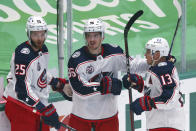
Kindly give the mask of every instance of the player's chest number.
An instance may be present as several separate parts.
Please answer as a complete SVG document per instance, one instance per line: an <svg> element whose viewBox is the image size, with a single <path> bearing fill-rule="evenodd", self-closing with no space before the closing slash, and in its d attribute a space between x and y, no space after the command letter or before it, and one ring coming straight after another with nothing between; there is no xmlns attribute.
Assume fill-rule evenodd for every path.
<svg viewBox="0 0 196 131"><path fill-rule="evenodd" d="M172 84L172 79L170 74L164 74L166 75L162 75L161 78L163 85L168 85Z"/></svg>

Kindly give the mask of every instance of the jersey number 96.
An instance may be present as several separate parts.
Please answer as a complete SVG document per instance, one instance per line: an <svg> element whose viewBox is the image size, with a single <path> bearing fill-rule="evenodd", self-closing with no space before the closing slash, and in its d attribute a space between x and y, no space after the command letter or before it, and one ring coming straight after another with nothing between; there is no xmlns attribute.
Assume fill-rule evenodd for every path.
<svg viewBox="0 0 196 131"><path fill-rule="evenodd" d="M68 75L69 79L71 77L76 77L76 72L75 74L74 68L68 68Z"/></svg>

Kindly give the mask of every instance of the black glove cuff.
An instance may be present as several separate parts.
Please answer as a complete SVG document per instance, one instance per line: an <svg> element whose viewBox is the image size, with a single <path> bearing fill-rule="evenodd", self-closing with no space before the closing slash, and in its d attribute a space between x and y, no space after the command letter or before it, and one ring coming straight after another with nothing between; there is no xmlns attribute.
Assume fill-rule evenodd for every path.
<svg viewBox="0 0 196 131"><path fill-rule="evenodd" d="M48 84L52 86L56 86L59 80L58 78L52 78L51 82Z"/></svg>
<svg viewBox="0 0 196 131"><path fill-rule="evenodd" d="M35 109L39 111L39 112L45 108L46 107L40 100L37 105L36 104Z"/></svg>
<svg viewBox="0 0 196 131"><path fill-rule="evenodd" d="M155 104L154 99L150 99L150 103L151 107L157 109L156 105Z"/></svg>

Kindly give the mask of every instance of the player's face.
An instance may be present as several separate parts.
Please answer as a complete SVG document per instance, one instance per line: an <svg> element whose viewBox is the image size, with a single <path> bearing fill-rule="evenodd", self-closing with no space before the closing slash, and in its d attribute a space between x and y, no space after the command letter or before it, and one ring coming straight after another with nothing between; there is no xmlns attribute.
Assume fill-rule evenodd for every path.
<svg viewBox="0 0 196 131"><path fill-rule="evenodd" d="M153 56L154 61L155 60L159 60L160 56L160 52L158 51L156 51Z"/></svg>
<svg viewBox="0 0 196 131"><path fill-rule="evenodd" d="M85 37L87 42L87 46L89 50L92 54L96 54L101 52L98 51L101 51L101 44L103 39L100 32L87 32L86 34L85 32Z"/></svg>
<svg viewBox="0 0 196 131"><path fill-rule="evenodd" d="M32 43L33 47L37 49L41 49L44 43L45 39L45 35L46 31L32 31L30 36L31 38Z"/></svg>
<svg viewBox="0 0 196 131"><path fill-rule="evenodd" d="M151 51L150 49L146 49L146 51L145 56L148 64L151 65L152 65L153 61Z"/></svg>

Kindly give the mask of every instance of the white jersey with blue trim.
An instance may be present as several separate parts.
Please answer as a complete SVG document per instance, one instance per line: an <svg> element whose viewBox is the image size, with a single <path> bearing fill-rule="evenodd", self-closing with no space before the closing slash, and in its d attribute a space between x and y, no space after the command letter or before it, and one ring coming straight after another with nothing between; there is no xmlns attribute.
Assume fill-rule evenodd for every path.
<svg viewBox="0 0 196 131"><path fill-rule="evenodd" d="M120 47L115 45L106 44L102 44L102 51L99 55L95 56L90 54L86 46L85 46L74 52L69 60L68 65L69 78L73 91L73 102L72 113L77 116L86 119L95 120L107 118L114 116L117 112L117 96L110 94L102 95L95 89L100 85L100 81L105 75L110 76L114 78L118 78L118 71L126 72L126 59L125 55ZM137 60L130 58L130 67L132 73L142 73L147 71L149 67L145 59L141 59Z"/></svg>
<svg viewBox="0 0 196 131"><path fill-rule="evenodd" d="M179 79L178 73L177 70L173 64L174 63L168 62L162 62L157 65L150 68L146 75L145 86L144 94L149 96L154 99L157 109L153 109L150 111L146 111L145 114L146 112L147 129L153 129L157 128L166 127L174 128L180 130L184 130L184 121L185 117L183 106L183 102L182 93L180 92Z"/></svg>
<svg viewBox="0 0 196 131"><path fill-rule="evenodd" d="M38 51L34 51L30 45L29 46L28 42L24 42L18 46L13 54L11 62L11 68L9 73L7 77L9 82L4 93L4 96L10 96L21 101L26 104L33 107L40 101L46 105L48 104L49 90L49 88L48 83L51 81L52 77L51 75L47 73L47 71L49 56L47 46L43 45L42 49Z"/></svg>

